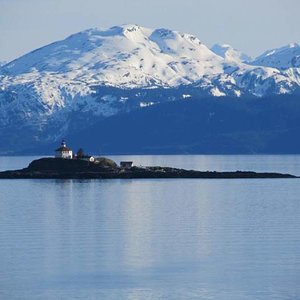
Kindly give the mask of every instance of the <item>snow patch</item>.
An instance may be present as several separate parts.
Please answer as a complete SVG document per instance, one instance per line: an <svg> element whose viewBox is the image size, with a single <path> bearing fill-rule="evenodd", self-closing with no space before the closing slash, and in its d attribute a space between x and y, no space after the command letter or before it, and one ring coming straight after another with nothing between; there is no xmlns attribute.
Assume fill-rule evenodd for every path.
<svg viewBox="0 0 300 300"><path fill-rule="evenodd" d="M183 93L182 98L185 99L191 98L191 95L189 94L184 94Z"/></svg>
<svg viewBox="0 0 300 300"><path fill-rule="evenodd" d="M151 106L155 104L154 102L140 102L140 107L143 108Z"/></svg>
<svg viewBox="0 0 300 300"><path fill-rule="evenodd" d="M215 87L211 89L211 93L213 96L218 97L226 96L226 94L220 91L218 87Z"/></svg>

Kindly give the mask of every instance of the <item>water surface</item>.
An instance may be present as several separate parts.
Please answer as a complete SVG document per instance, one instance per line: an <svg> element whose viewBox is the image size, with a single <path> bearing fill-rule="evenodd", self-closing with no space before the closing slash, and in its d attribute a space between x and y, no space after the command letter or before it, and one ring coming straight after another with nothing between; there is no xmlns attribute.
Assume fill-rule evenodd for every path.
<svg viewBox="0 0 300 300"><path fill-rule="evenodd" d="M216 299L221 300L234 299L300 299L300 181L296 179L209 180L193 179L147 180L0 180L0 299ZM282 172L300 175L300 156L136 156L132 157L112 157L116 160L133 159L136 164L151 165L165 165L204 170L244 170ZM32 158L25 157L1 157L1 169L25 167Z"/></svg>

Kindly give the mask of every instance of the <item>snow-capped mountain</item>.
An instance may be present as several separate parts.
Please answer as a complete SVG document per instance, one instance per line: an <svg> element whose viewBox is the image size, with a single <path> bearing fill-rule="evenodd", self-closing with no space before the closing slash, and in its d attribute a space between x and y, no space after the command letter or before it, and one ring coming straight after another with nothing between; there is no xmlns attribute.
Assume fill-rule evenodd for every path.
<svg viewBox="0 0 300 300"><path fill-rule="evenodd" d="M295 43L292 43L288 45L280 48L269 50L264 53L256 58L252 63L253 65L270 67L279 69L280 70L285 70L291 68L299 68L300 66L300 48L299 44Z"/></svg>
<svg viewBox="0 0 300 300"><path fill-rule="evenodd" d="M231 46L227 44L216 44L210 48L216 54L222 57L228 61L231 62L235 62L239 63L246 62L246 63L251 61L252 59L251 57L244 53L240 51L235 49Z"/></svg>
<svg viewBox="0 0 300 300"><path fill-rule="evenodd" d="M70 36L65 39L35 50L5 65L0 68L0 135L6 135L10 132L17 132L21 128L31 133L32 139L38 141L42 139L57 140L72 128L87 126L97 118L101 118L166 101L181 99L187 100L194 96L233 96L240 97L244 95L261 96L277 94L291 94L299 91L300 81L300 68L282 68L251 65L244 63L246 56L228 46L214 47L212 51L195 36L166 29L151 29L133 25L122 25L105 30L97 29L90 29Z"/></svg>
<svg viewBox="0 0 300 300"><path fill-rule="evenodd" d="M5 65L7 63L4 61L0 61L0 67Z"/></svg>

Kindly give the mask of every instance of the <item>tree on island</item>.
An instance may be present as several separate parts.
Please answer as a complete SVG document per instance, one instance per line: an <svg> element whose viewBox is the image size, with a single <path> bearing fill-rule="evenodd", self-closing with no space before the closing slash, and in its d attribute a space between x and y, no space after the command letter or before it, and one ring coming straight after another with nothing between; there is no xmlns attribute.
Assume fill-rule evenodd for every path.
<svg viewBox="0 0 300 300"><path fill-rule="evenodd" d="M84 151L81 147L77 152L77 158L80 158L84 157L85 153L84 155Z"/></svg>

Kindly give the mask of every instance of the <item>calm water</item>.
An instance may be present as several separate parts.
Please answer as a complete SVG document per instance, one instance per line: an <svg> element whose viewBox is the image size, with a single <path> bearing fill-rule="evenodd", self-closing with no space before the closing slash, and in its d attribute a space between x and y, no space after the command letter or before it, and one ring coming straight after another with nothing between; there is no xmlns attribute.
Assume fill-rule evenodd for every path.
<svg viewBox="0 0 300 300"><path fill-rule="evenodd" d="M177 180L0 180L0 299L160 299L214 299L218 300L263 299L281 299L300 300L300 179L254 180ZM194 169L274 171L300 175L300 156L141 156L137 157L112 157L117 161L124 159L133 159L136 164L151 165L167 165ZM32 158L28 157L1 157L0 169L10 169L25 167Z"/></svg>

